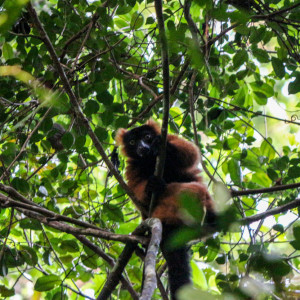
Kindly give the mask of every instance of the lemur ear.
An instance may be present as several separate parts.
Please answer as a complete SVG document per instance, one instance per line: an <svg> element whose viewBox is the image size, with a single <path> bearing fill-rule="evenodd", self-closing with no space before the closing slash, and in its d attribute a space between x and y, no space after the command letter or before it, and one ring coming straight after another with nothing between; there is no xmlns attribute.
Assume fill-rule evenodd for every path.
<svg viewBox="0 0 300 300"><path fill-rule="evenodd" d="M159 124L151 118L146 122L146 126L147 125L153 128L154 130L157 134L161 134L161 128Z"/></svg>
<svg viewBox="0 0 300 300"><path fill-rule="evenodd" d="M121 146L123 144L123 140L125 133L126 135L127 130L123 128L119 128L116 134L115 139L117 146Z"/></svg>

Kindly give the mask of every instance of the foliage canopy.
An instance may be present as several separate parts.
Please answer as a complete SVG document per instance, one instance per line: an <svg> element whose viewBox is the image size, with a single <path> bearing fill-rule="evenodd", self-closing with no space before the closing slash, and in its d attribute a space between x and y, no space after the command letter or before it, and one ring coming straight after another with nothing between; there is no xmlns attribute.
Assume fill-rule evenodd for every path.
<svg viewBox="0 0 300 300"><path fill-rule="evenodd" d="M43 299L95 299L124 247L124 242L133 240L136 236L129 236L142 220L130 200L125 186L109 172L107 165L114 148L114 135L118 128L142 124L150 117L162 120L163 84L161 50L154 1L130 0L52 0L48 1L2 0L0 10L0 207L0 295L4 298L20 294L25 298L34 295ZM203 155L203 175L217 203L223 231L193 245L193 281L201 290L186 289L183 293L183 299L231 294L239 300L251 296L257 299L285 299L299 293L297 275L299 271L300 229L297 197L300 173L298 98L300 90L299 52L300 2L290 0L251 0L245 1L173 0L163 2L163 14L169 53L169 61L171 106L168 132L179 134L197 143ZM141 289L142 259L135 253L127 265L121 288L112 291L113 299L133 299ZM158 273L164 285L163 258L158 256ZM163 290L161 286L152 299L162 299ZM244 217L244 225L233 222ZM53 137L59 137L59 144L53 144ZM137 237L135 241L143 242L143 238ZM252 224L256 215L258 223ZM233 198L229 201L231 188Z"/></svg>

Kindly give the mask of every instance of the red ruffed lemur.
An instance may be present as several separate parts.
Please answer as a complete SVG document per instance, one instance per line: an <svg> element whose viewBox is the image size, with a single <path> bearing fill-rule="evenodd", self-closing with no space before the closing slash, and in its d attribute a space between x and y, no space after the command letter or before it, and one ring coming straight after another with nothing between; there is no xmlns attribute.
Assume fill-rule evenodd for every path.
<svg viewBox="0 0 300 300"><path fill-rule="evenodd" d="M122 128L117 131L116 138L117 145L121 147L122 154L127 157L126 176L128 185L134 193L137 199L135 204L142 214L142 218L155 217L160 219L163 225L163 231L161 247L162 251L167 263L170 288L172 299L176 299L175 293L179 288L185 284L190 283L190 273L188 249L186 246L174 249L168 249L168 245L165 242L168 237L183 224L179 201L180 194L185 191L194 195L205 208L206 212L205 222L209 224L214 224L215 220L214 205L206 187L203 183L198 165L200 156L198 148L192 143L175 135L169 134L167 137L166 157L162 181L154 176L157 155L159 154L161 141L161 130L159 125L151 119L144 125L128 130ZM158 197L150 217L149 215L151 196L153 192L158 193Z"/></svg>

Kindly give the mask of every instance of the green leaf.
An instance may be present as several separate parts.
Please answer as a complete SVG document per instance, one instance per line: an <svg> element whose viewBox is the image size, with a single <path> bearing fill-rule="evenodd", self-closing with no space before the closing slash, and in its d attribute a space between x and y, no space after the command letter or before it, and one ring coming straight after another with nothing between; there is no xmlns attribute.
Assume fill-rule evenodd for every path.
<svg viewBox="0 0 300 300"><path fill-rule="evenodd" d="M61 256L59 257L61 261L65 264L69 264L72 263L72 262L75 258L71 255L63 255L65 256Z"/></svg>
<svg viewBox="0 0 300 300"><path fill-rule="evenodd" d="M61 284L61 280L59 276L53 275L45 275L47 276L39 277L34 286L34 290L41 292L51 290L58 285Z"/></svg>
<svg viewBox="0 0 300 300"><path fill-rule="evenodd" d="M267 51L264 50L259 48L256 48L252 49L252 51L253 54L259 62L264 63L268 63L269 61L269 56L267 52Z"/></svg>
<svg viewBox="0 0 300 300"><path fill-rule="evenodd" d="M10 44L6 43L4 43L2 47L2 50L3 56L6 60L11 59L14 57L13 49Z"/></svg>
<svg viewBox="0 0 300 300"><path fill-rule="evenodd" d="M107 203L105 203L102 208L104 213L106 214L108 219L114 221L120 222L124 222L124 217L121 209L119 206Z"/></svg>
<svg viewBox="0 0 300 300"><path fill-rule="evenodd" d="M281 156L283 157L279 158L276 164L278 168L278 170L283 171L287 169L289 161L289 157L287 156Z"/></svg>
<svg viewBox="0 0 300 300"><path fill-rule="evenodd" d="M140 28L143 24L144 23L144 19L143 14L139 13L141 12L135 11L137 12L134 12L131 18L130 27L131 29L135 29L135 30Z"/></svg>
<svg viewBox="0 0 300 300"><path fill-rule="evenodd" d="M221 255L216 258L216 262L219 264L225 264L226 260L226 256L224 255L225 254Z"/></svg>
<svg viewBox="0 0 300 300"><path fill-rule="evenodd" d="M298 71L296 74L296 77L294 81L289 83L288 88L289 95L290 94L295 94L299 92L300 92L300 74Z"/></svg>
<svg viewBox="0 0 300 300"><path fill-rule="evenodd" d="M197 288L197 286L200 288L204 290L207 290L208 288L208 284L204 273L202 269L192 260L191 262L192 272L192 277L193 283L194 281ZM190 298L186 298L184 299L188 299Z"/></svg>
<svg viewBox="0 0 300 300"><path fill-rule="evenodd" d="M4 298L11 297L15 295L15 293L14 288L12 288L10 289L3 285L0 285L0 295Z"/></svg>
<svg viewBox="0 0 300 300"><path fill-rule="evenodd" d="M99 140L101 142L107 139L108 135L107 129L106 131L105 129L101 127L97 127L94 132L95 132L95 133Z"/></svg>
<svg viewBox="0 0 300 300"><path fill-rule="evenodd" d="M291 270L291 268L286 262L282 261L279 261L269 265L271 265L271 272L273 276L277 276L281 277L285 276L289 274Z"/></svg>
<svg viewBox="0 0 300 300"><path fill-rule="evenodd" d="M227 130L234 128L235 125L234 122L233 122L229 120L225 120L224 123L223 127L226 131Z"/></svg>
<svg viewBox="0 0 300 300"><path fill-rule="evenodd" d="M179 198L180 208L185 211L184 215L188 218L192 217L194 222L198 222L201 223L203 219L204 215L204 212L203 207L200 203L198 197L197 199L196 195L188 192L182 192Z"/></svg>
<svg viewBox="0 0 300 300"><path fill-rule="evenodd" d="M30 187L27 181L22 178L16 177L11 181L12 186L17 190L21 192L21 193L28 194L30 190Z"/></svg>
<svg viewBox="0 0 300 300"><path fill-rule="evenodd" d="M239 140L238 140L234 138L229 138L225 140L223 146L224 150L236 149L239 145Z"/></svg>
<svg viewBox="0 0 300 300"><path fill-rule="evenodd" d="M118 8L116 12L117 15L123 15L128 13L132 10L132 6L125 4L126 5L122 5L118 6Z"/></svg>
<svg viewBox="0 0 300 300"><path fill-rule="evenodd" d="M182 227L177 231L172 234L167 241L167 246L171 248L169 249L175 249L184 245L188 242L199 237L200 230L199 229L199 228L196 229L185 226L186 227Z"/></svg>
<svg viewBox="0 0 300 300"><path fill-rule="evenodd" d="M97 92L97 97L96 95L97 101L98 101L106 106L111 106L113 103L114 97L106 90L102 91L102 90L99 92Z"/></svg>
<svg viewBox="0 0 300 300"><path fill-rule="evenodd" d="M7 274L7 268L13 268L21 266L24 264L24 260L17 249L8 247L9 246L5 246L3 261L1 263L1 268L0 273L3 274ZM4 245L0 245L0 251L2 250L3 246Z"/></svg>
<svg viewBox="0 0 300 300"><path fill-rule="evenodd" d="M208 247L208 252L206 256L206 262L211 262L215 259L219 252L220 246L220 242L218 238L209 238L206 242L206 243Z"/></svg>
<svg viewBox="0 0 300 300"><path fill-rule="evenodd" d="M270 187L272 183L272 182L269 178L266 173L259 171L252 175L252 181L263 187Z"/></svg>
<svg viewBox="0 0 300 300"><path fill-rule="evenodd" d="M99 265L99 261L98 260L97 255L93 254L95 255L87 256L89 255L82 255L81 258L82 263L87 267L92 269L96 269Z"/></svg>
<svg viewBox="0 0 300 300"><path fill-rule="evenodd" d="M240 185L242 181L242 175L241 171L240 162L238 160L234 159L230 159L228 163L228 169L231 179L235 184Z"/></svg>
<svg viewBox="0 0 300 300"><path fill-rule="evenodd" d="M124 20L120 18L115 18L114 20L114 24L120 29L128 26L128 23Z"/></svg>
<svg viewBox="0 0 300 300"><path fill-rule="evenodd" d="M84 112L87 116L91 116L93 114L98 113L100 107L98 103L99 102L97 102L93 100L89 100L85 105Z"/></svg>
<svg viewBox="0 0 300 300"><path fill-rule="evenodd" d="M38 220L29 218L24 219L20 220L20 227L24 229L38 230L42 230L43 229L41 224Z"/></svg>
<svg viewBox="0 0 300 300"><path fill-rule="evenodd" d="M300 167L298 166L293 166L289 168L288 172L288 176L292 179L300 177Z"/></svg>
<svg viewBox="0 0 300 300"><path fill-rule="evenodd" d="M300 240L293 240L295 241L291 241L290 243L292 247L296 250L300 250Z"/></svg>
<svg viewBox="0 0 300 300"><path fill-rule="evenodd" d="M43 253L42 257L44 262L45 263L50 266L51 264L52 266L51 257L51 252L47 250Z"/></svg>
<svg viewBox="0 0 300 300"><path fill-rule="evenodd" d="M248 61L248 54L246 50L243 49L238 51L237 52L234 56L233 59L233 65L234 69L237 69Z"/></svg>
<svg viewBox="0 0 300 300"><path fill-rule="evenodd" d="M24 259L24 260L28 265L33 266L37 264L38 262L38 257L34 249L30 247L26 246L22 246L20 249L20 253Z"/></svg>
<svg viewBox="0 0 300 300"><path fill-rule="evenodd" d="M296 240L299 241L300 241L300 226L296 226L294 227L293 228L293 234Z"/></svg>
<svg viewBox="0 0 300 300"><path fill-rule="evenodd" d="M285 68L283 63L282 60L279 59L275 57L274 58L273 56L271 60L274 71L277 77L282 78L285 76Z"/></svg>
<svg viewBox="0 0 300 300"><path fill-rule="evenodd" d="M267 96L265 94L261 92L254 91L253 94L254 98L253 96L254 100L258 103L256 104L262 105L266 105L268 101L268 100Z"/></svg>
<svg viewBox="0 0 300 300"><path fill-rule="evenodd" d="M239 258L240 262L247 261L249 257L249 255L245 253L240 253Z"/></svg>
<svg viewBox="0 0 300 300"><path fill-rule="evenodd" d="M272 140L271 138L267 138L267 140L264 140L261 145L260 148L260 150L262 155L269 158L269 161L273 159L274 158L276 153L275 152L274 148L272 146Z"/></svg>
<svg viewBox="0 0 300 300"><path fill-rule="evenodd" d="M72 133L68 132L67 132L62 136L62 140L61 140L64 147L64 149L70 149L74 142L74 138Z"/></svg>
<svg viewBox="0 0 300 300"><path fill-rule="evenodd" d="M281 224L277 224L273 225L272 229L281 233L285 232L284 231L284 226Z"/></svg>
<svg viewBox="0 0 300 300"><path fill-rule="evenodd" d="M75 147L77 151L81 150L84 146L86 142L86 136L82 135L84 136L78 136L75 141Z"/></svg>
<svg viewBox="0 0 300 300"><path fill-rule="evenodd" d="M155 19L152 17L148 17L146 21L146 25L150 25L155 23Z"/></svg>
<svg viewBox="0 0 300 300"><path fill-rule="evenodd" d="M76 241L74 240L63 240L61 243L60 248L65 251L68 252L75 253L73 252L78 252L80 249Z"/></svg>
<svg viewBox="0 0 300 300"><path fill-rule="evenodd" d="M272 168L268 168L267 171L267 173L269 177L272 181L276 181L278 179L278 175L276 171Z"/></svg>
<svg viewBox="0 0 300 300"><path fill-rule="evenodd" d="M250 43L252 44L256 44L262 40L263 40L266 31L266 27L262 26L258 28L255 26L251 28L251 33L249 39Z"/></svg>

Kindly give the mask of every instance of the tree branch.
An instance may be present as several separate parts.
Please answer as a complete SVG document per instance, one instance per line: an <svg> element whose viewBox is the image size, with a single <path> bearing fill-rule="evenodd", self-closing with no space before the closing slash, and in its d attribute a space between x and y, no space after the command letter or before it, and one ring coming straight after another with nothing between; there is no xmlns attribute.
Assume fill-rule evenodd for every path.
<svg viewBox="0 0 300 300"><path fill-rule="evenodd" d="M291 10L299 6L300 6L300 3L297 3L289 7L281 9L282 10L278 10L266 15L256 15L251 17L251 18L258 19L266 19L274 17L274 16L282 14Z"/></svg>
<svg viewBox="0 0 300 300"><path fill-rule="evenodd" d="M0 199L1 207L14 207L29 217L36 219L42 223L46 225L67 233L93 236L107 240L112 240L119 241L124 243L129 241L143 244L147 244L147 238L130 235L122 235L113 233L106 231L88 223L61 215L56 214L46 209L37 206L19 202L12 199L7 196L0 194ZM86 228L81 228L73 227L64 223L57 221L58 219L68 222L85 227Z"/></svg>
<svg viewBox="0 0 300 300"><path fill-rule="evenodd" d="M145 264L144 271L144 286L140 300L150 300L153 294L157 284L156 275L156 271L155 267L156 263L156 259L158 252L162 236L162 225L160 219L152 218L154 219L149 219L148 223L151 229L151 238L148 246L144 264Z"/></svg>
<svg viewBox="0 0 300 300"><path fill-rule="evenodd" d="M157 158L154 175L160 178L162 178L164 170L164 166L166 155L167 140L168 126L169 113L170 101L170 86L169 69L169 65L168 44L164 24L162 4L162 0L155 0L155 8L157 19L158 26L159 30L159 36L161 47L162 62L163 78L163 93L164 97L163 110L163 121L161 131L161 144L159 156ZM152 213L158 196L154 191L151 198L149 213L150 217Z"/></svg>
<svg viewBox="0 0 300 300"><path fill-rule="evenodd" d="M122 273L123 272L133 253L136 247L136 243L129 241L131 242L127 242L125 246L114 267L109 275L105 284L101 291L101 292L97 298L97 300L104 300L108 299L115 288L118 284L120 280ZM149 228L146 222L147 221L144 221L134 230L132 234L137 235L143 235L148 229Z"/></svg>
<svg viewBox="0 0 300 300"><path fill-rule="evenodd" d="M279 214L285 212L289 210L300 206L300 199L297 199L293 201L284 205L271 209L259 214L257 214L253 216L243 218L239 220L239 222L245 225L247 225L265 218L269 216Z"/></svg>
<svg viewBox="0 0 300 300"><path fill-rule="evenodd" d="M115 261L108 255L104 252L97 246L85 237L81 235L74 235L78 240L93 251L100 257L104 259L113 269L115 265ZM122 275L121 276L120 280L123 286L127 289L131 296L133 300L137 300L139 299L138 295L134 289L133 288L130 282Z"/></svg>
<svg viewBox="0 0 300 300"><path fill-rule="evenodd" d="M239 190L231 190L231 196L233 197L249 195L265 193L269 193L274 192L285 190L298 188L300 187L300 183L294 183L292 184L282 185L278 185L268 188L257 189L243 190L237 191Z"/></svg>

